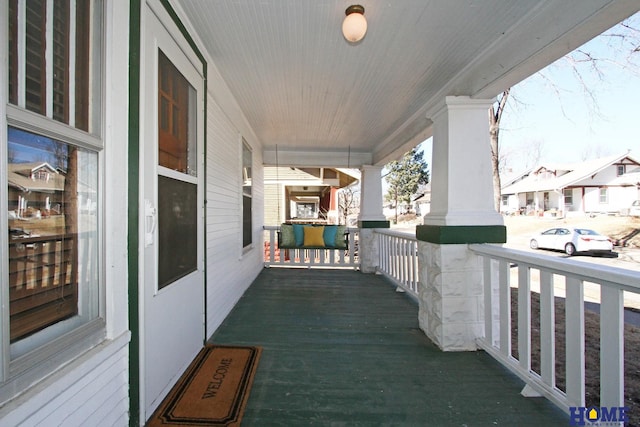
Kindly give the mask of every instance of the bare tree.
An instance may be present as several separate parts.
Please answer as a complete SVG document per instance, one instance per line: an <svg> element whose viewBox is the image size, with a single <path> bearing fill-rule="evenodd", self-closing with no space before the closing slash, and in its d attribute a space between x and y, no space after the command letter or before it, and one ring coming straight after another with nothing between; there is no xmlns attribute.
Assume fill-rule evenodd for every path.
<svg viewBox="0 0 640 427"><path fill-rule="evenodd" d="M350 186L340 190L338 194L338 203L339 207L340 223L345 225L349 225L347 221L349 216L352 215L357 214L360 202L359 197L359 191L355 186Z"/></svg>
<svg viewBox="0 0 640 427"><path fill-rule="evenodd" d="M574 78L578 82L591 115L601 115L597 95L587 76L594 76L602 82L606 81L606 74L602 68L606 64L622 68L636 75L640 75L640 68L634 62L640 55L640 30L631 23L637 20L638 15L624 21L598 37L599 39L606 40L608 49L601 54L589 51L583 46L566 55L554 64L558 66L568 66ZM500 151L499 139L502 115L507 105L507 101L514 98L510 87L497 96L496 100L489 110L489 130L493 173L494 205L498 213L500 208L501 188L500 172L505 161ZM553 67L535 74L549 83L547 86L558 99L562 98L562 90L548 73ZM539 162L542 152L542 141L537 148L530 152L529 156L535 157ZM589 152L601 152L602 148L589 147ZM624 57L622 61L613 58ZM563 114L568 117L563 107Z"/></svg>
<svg viewBox="0 0 640 427"><path fill-rule="evenodd" d="M494 202L495 209L499 212L500 208L501 185L500 170L500 162L499 139L500 124L503 112L510 94L510 89L507 89L499 96L494 104L489 108L489 129L491 153L491 158L493 174Z"/></svg>

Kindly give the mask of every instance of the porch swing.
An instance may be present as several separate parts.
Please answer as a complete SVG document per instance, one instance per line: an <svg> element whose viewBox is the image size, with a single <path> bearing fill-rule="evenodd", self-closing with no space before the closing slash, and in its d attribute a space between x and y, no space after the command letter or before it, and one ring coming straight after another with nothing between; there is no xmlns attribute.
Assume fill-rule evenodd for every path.
<svg viewBox="0 0 640 427"><path fill-rule="evenodd" d="M277 233L277 243L279 249L325 249L330 250L335 249L348 250L349 240L349 231L345 225L292 224L282 223ZM279 173L278 147L276 144L276 181L278 184L278 193L277 197L278 205L278 218L280 218L280 207L279 186L280 188ZM350 149L349 151L349 164L350 162Z"/></svg>

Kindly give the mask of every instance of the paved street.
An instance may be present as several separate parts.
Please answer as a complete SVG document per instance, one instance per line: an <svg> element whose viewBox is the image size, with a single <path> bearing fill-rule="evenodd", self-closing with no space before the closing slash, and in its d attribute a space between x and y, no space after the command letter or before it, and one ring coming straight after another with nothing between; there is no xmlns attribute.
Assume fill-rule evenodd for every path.
<svg viewBox="0 0 640 427"><path fill-rule="evenodd" d="M580 253L570 257L563 252L548 250L534 250L529 248L530 236L509 236L508 241L505 247L521 250L535 252L541 254L563 258L569 258L592 263L599 265L605 265L633 270L640 272L640 249L636 248L630 248L614 247L614 251L612 255L593 255Z"/></svg>

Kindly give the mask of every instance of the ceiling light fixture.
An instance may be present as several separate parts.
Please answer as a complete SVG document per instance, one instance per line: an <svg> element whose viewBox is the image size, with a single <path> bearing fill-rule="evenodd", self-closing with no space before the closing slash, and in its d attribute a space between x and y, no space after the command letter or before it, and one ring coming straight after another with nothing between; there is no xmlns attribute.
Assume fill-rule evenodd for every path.
<svg viewBox="0 0 640 427"><path fill-rule="evenodd" d="M343 22L342 28L343 34L346 40L351 43L356 43L363 39L367 30L367 22L364 16L364 7L360 5L350 5L345 11L346 17Z"/></svg>

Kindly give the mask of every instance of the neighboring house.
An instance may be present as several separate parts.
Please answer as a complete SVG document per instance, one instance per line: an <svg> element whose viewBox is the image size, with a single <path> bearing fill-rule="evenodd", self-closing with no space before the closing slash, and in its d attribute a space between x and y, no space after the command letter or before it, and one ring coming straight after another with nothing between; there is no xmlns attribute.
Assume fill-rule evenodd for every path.
<svg viewBox="0 0 640 427"><path fill-rule="evenodd" d="M46 162L38 162L34 163L8 163L9 210L14 217L49 215L52 209L56 213L61 213L62 194L64 187L64 174Z"/></svg>
<svg viewBox="0 0 640 427"><path fill-rule="evenodd" d="M413 204L416 215L420 217L424 216L430 212L431 198L431 183L428 183L422 187L422 192L416 196L413 200Z"/></svg>
<svg viewBox="0 0 640 427"><path fill-rule="evenodd" d="M264 225L275 225L289 221L338 223L340 215L339 208L339 190L355 183L361 178L358 170L352 169L309 167L264 167L264 200L265 212Z"/></svg>
<svg viewBox="0 0 640 427"><path fill-rule="evenodd" d="M589 213L604 213L613 214L624 213L639 196L640 188L640 161L630 156L628 152L623 154L575 163L545 163L503 184L501 195L501 213L517 213L528 215L566 216Z"/></svg>

